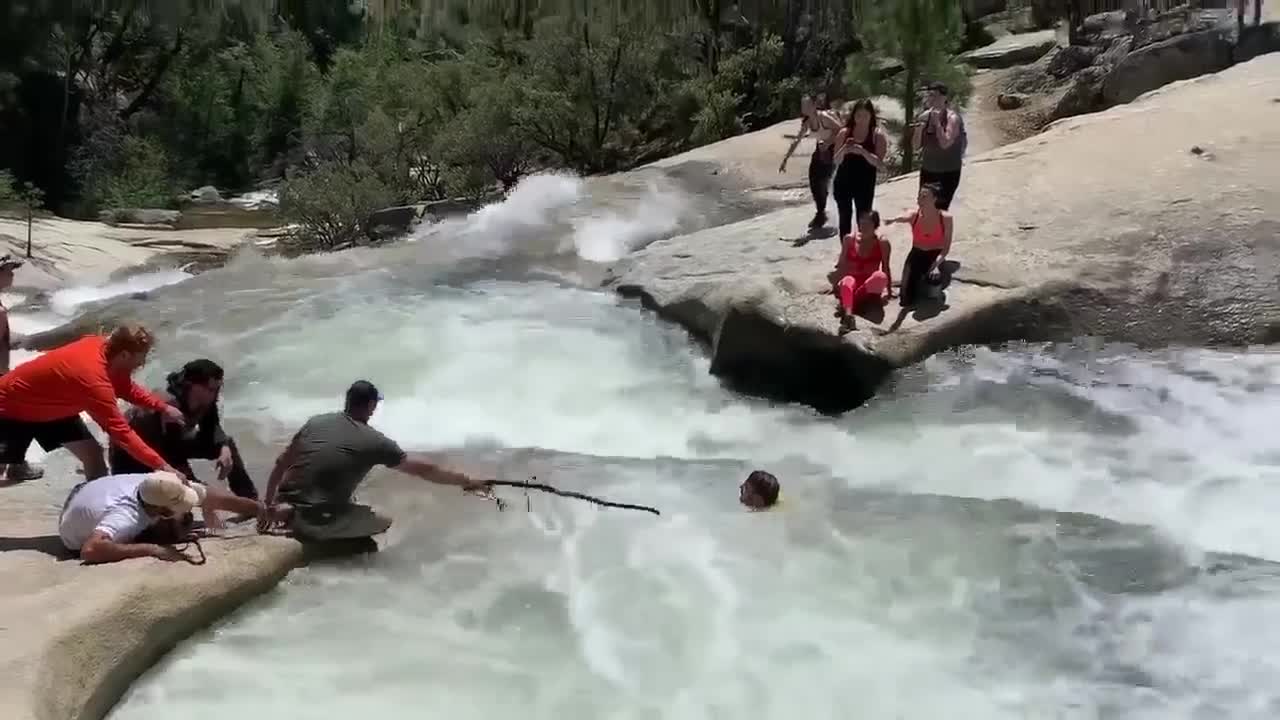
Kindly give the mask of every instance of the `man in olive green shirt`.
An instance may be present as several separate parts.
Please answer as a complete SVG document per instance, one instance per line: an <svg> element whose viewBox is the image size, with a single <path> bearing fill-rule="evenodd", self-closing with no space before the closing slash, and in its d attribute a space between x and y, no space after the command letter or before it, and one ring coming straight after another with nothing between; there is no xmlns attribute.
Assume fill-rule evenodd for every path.
<svg viewBox="0 0 1280 720"><path fill-rule="evenodd" d="M295 509L288 523L295 536L305 540L330 540L364 538L385 532L391 525L391 519L367 506L353 501L354 492L374 466L383 465L434 483L458 486L469 492L485 495L491 494L483 482L443 468L420 455L407 453L394 441L368 424L382 397L371 383L362 380L356 382L347 390L344 411L315 415L305 423L276 461L269 480L264 500L269 507L281 500Z"/></svg>

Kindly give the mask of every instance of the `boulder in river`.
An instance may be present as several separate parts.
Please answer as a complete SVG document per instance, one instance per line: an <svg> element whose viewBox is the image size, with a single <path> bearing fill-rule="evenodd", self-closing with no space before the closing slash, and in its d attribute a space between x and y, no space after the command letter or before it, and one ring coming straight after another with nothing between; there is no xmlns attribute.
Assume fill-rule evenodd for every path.
<svg viewBox="0 0 1280 720"><path fill-rule="evenodd" d="M1172 84L1120 108L1058 122L1042 134L968 159L955 203L956 233L951 258L959 264L941 298L905 315L892 301L881 318L870 312L852 333L840 337L828 278L838 252L835 237L808 239L804 231L813 209L802 205L651 244L613 268L609 285L684 326L710 346L713 371L744 391L808 404L825 411L841 411L863 402L889 373L949 347L1022 340L1041 341L1089 336L1142 346L1191 345L1244 345L1280 341L1280 103L1280 54L1271 54L1215 74ZM918 178L911 175L880 185L877 208L888 218L914 207ZM891 228L895 280L910 242L905 229Z"/></svg>
<svg viewBox="0 0 1280 720"><path fill-rule="evenodd" d="M223 199L216 187L210 186L204 186L191 192L187 199L194 204L201 205L214 205L222 203Z"/></svg>

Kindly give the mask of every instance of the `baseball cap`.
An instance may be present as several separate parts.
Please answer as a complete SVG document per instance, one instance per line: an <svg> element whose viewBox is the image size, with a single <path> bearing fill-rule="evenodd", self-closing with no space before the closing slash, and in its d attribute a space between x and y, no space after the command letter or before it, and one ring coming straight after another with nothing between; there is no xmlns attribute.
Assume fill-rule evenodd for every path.
<svg viewBox="0 0 1280 720"><path fill-rule="evenodd" d="M13 269L17 269L25 264L24 260L10 253L0 254L0 270Z"/></svg>
<svg viewBox="0 0 1280 720"><path fill-rule="evenodd" d="M947 96L949 95L949 88L944 83L935 81L925 85L920 89L923 91L930 91L939 93L940 95Z"/></svg>
<svg viewBox="0 0 1280 720"><path fill-rule="evenodd" d="M197 483L188 484L175 474L163 471L156 471L148 475L143 481L139 489L139 497L146 504L171 510L175 515L185 514L204 501L207 491L204 485Z"/></svg>
<svg viewBox="0 0 1280 720"><path fill-rule="evenodd" d="M381 401L383 397L377 388L370 382L366 380L356 380L349 388L346 392L346 403L347 407L361 406L366 406L375 401Z"/></svg>

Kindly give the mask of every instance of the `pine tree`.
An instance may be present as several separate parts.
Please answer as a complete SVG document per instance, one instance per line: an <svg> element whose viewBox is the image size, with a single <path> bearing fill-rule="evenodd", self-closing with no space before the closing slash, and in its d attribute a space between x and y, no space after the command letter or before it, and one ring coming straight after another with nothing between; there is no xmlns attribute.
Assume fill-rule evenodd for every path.
<svg viewBox="0 0 1280 720"><path fill-rule="evenodd" d="M846 69L846 87L856 96L872 97L886 94L902 102L906 121L901 144L904 171L912 170L914 155L911 125L918 110L917 102L920 85L937 80L949 86L953 102L960 106L967 98L970 87L968 71L956 56L963 42L965 30L961 4L953 0L883 0L867 10L860 34L865 51L849 56ZM892 71L900 63L901 70Z"/></svg>

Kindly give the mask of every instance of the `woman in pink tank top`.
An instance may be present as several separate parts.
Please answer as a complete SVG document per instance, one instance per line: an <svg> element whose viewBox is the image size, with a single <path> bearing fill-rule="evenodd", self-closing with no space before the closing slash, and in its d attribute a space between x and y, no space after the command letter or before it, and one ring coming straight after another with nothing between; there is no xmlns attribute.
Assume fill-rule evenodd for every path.
<svg viewBox="0 0 1280 720"><path fill-rule="evenodd" d="M837 290L840 302L841 333L850 331L855 328L854 314L860 303L871 298L880 300L888 295L890 284L890 261L891 247L889 242L879 237L877 233L881 220L879 212L873 210L862 213L859 218L857 232L846 235L843 240L839 257L836 264Z"/></svg>
<svg viewBox="0 0 1280 720"><path fill-rule="evenodd" d="M939 280L941 266L948 256L952 244L953 220L950 213L936 207L941 191L936 184L928 183L920 187L918 198L918 208L914 211L889 221L885 224L910 223L912 232L912 247L904 263L899 294L901 307L910 307L919 299L926 281L935 283Z"/></svg>

